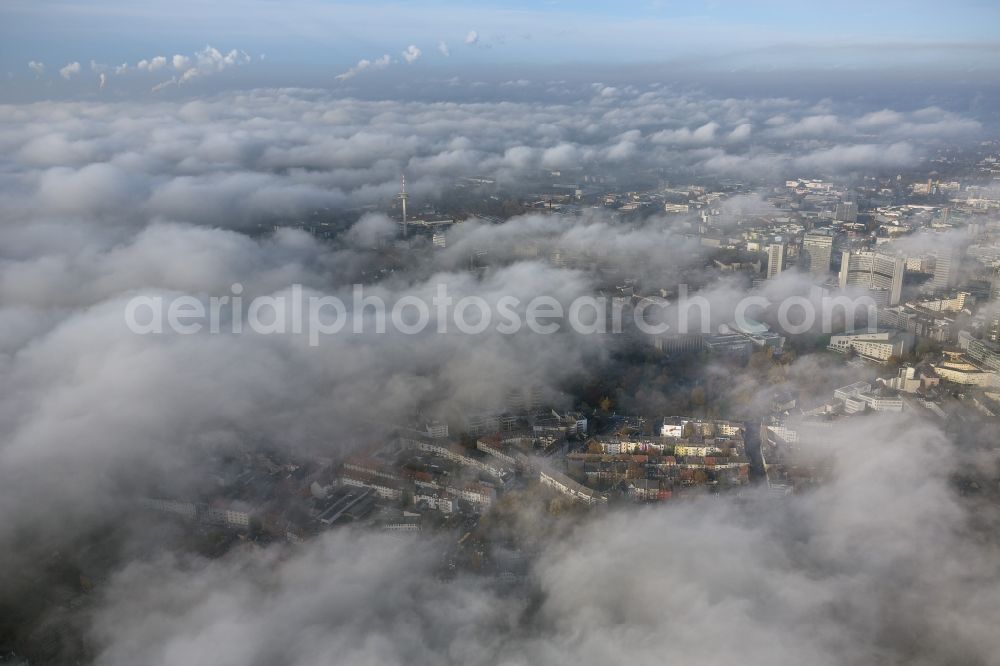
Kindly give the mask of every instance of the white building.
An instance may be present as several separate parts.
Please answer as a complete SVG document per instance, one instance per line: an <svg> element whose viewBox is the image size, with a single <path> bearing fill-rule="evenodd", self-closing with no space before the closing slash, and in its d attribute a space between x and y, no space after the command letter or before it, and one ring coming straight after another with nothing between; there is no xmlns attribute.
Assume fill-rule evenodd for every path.
<svg viewBox="0 0 1000 666"><path fill-rule="evenodd" d="M449 428L447 423L437 422L431 422L426 425L426 432L429 437L436 439L441 439L449 437Z"/></svg>
<svg viewBox="0 0 1000 666"><path fill-rule="evenodd" d="M349 473L345 473L342 478L342 482L346 485L357 487L373 489L378 496L387 499L398 500L402 498L402 492L400 488L396 486L380 480L378 478L364 479Z"/></svg>
<svg viewBox="0 0 1000 666"><path fill-rule="evenodd" d="M933 253L935 259L933 276L931 282L931 289L936 292L941 292L949 289L955 286L958 282L961 257L954 248L945 248Z"/></svg>
<svg viewBox="0 0 1000 666"><path fill-rule="evenodd" d="M607 498L595 491L573 480L566 475L552 470L541 470L539 478L540 483L572 498L577 501L592 505L607 502Z"/></svg>
<svg viewBox="0 0 1000 666"><path fill-rule="evenodd" d="M767 278L772 279L785 269L785 259L786 247L784 243L772 243L768 248L768 257Z"/></svg>
<svg viewBox="0 0 1000 666"><path fill-rule="evenodd" d="M453 499L445 492L435 492L418 491L414 496L414 504L424 504L430 508L434 509L446 514L453 513L455 509Z"/></svg>
<svg viewBox="0 0 1000 666"><path fill-rule="evenodd" d="M895 305L899 303L902 289L902 282L905 270L905 259L877 252L861 251L859 252L844 252L840 274L840 289L851 287L866 289L877 304L883 306Z"/></svg>
<svg viewBox="0 0 1000 666"><path fill-rule="evenodd" d="M209 505L205 518L208 523L220 524L237 529L244 529L249 528L252 510L251 506L243 502L235 501L218 500Z"/></svg>
<svg viewBox="0 0 1000 666"><path fill-rule="evenodd" d="M835 390L834 398L842 402L844 406L844 412L848 414L863 412L869 410L899 412L903 411L904 405L902 399L894 395L881 395L873 392L872 384L865 381L860 381Z"/></svg>
<svg viewBox="0 0 1000 666"><path fill-rule="evenodd" d="M833 235L825 232L816 231L805 234L799 260L800 266L808 271L812 275L818 278L825 278L830 271L833 249Z"/></svg>
<svg viewBox="0 0 1000 666"><path fill-rule="evenodd" d="M494 489L484 484L475 482L460 486L453 485L447 487L447 491L454 496L474 504L485 506L489 506L494 502L496 494Z"/></svg>
<svg viewBox="0 0 1000 666"><path fill-rule="evenodd" d="M828 349L842 353L846 353L852 350L862 357L878 362L883 363L894 357L900 357L906 354L912 346L913 340L912 335L890 331L879 331L881 332L835 335L831 336Z"/></svg>
<svg viewBox="0 0 1000 666"><path fill-rule="evenodd" d="M947 360L932 366L938 376L942 379L956 384L985 387L1000 386L1000 375L994 371L982 369L970 363L957 360Z"/></svg>
<svg viewBox="0 0 1000 666"><path fill-rule="evenodd" d="M512 466L498 459L488 458L474 458L463 453L460 449L446 444L414 439L401 438L400 443L404 446L417 449L424 452L439 456L452 462L470 467L500 479L510 478L513 472Z"/></svg>

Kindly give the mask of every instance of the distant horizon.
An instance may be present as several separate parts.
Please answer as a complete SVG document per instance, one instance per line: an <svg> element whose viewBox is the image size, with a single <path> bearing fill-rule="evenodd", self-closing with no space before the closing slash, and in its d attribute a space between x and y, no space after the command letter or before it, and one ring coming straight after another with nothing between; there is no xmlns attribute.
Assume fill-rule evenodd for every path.
<svg viewBox="0 0 1000 666"><path fill-rule="evenodd" d="M575 63L537 65L492 63L481 65L442 63L376 71L339 82L324 65L293 67L266 61L191 80L180 86L172 84L163 88L160 73L135 73L114 80L105 69L106 87L100 88L100 75L81 66L82 73L68 80L46 69L46 76L14 77L17 84L0 88L0 104L53 101L141 101L150 102L194 100L219 93L261 90L310 90L345 99L437 101L578 101L589 97L595 84L636 87L646 90L658 87L684 92L697 92L738 97L786 97L819 101L829 97L862 105L907 108L935 105L973 113L982 121L1000 120L1000 64L996 70L916 70L902 65L870 69L725 70L681 68L669 62L651 62L627 64Z"/></svg>
<svg viewBox="0 0 1000 666"><path fill-rule="evenodd" d="M944 13L938 3L842 3L820 6L776 0L752 3L683 2L679 3L635 2L614 9L592 2L563 6L558 3L476 4L454 2L345 4L308 0L291 3L172 3L169 9L155 3L106 0L80 5L17 0L0 9L4 22L0 51L0 70L8 79L0 98L7 100L79 94L94 89L103 73L105 93L119 87L137 90L200 78L225 88L294 85L313 85L346 90L386 74L421 77L455 68L465 77L475 79L477 69L588 67L596 63L674 68L681 71L766 73L898 71L919 76L963 74L971 78L994 77L1000 70L1000 44L994 28L1000 24L1000 6L976 2L951 3ZM236 55L232 62L200 60L198 54L207 46Z"/></svg>

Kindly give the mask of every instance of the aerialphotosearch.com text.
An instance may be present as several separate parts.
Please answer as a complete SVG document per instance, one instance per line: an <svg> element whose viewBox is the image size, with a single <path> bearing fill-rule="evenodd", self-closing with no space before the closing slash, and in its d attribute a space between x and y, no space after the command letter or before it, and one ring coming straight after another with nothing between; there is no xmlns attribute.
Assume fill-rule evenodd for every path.
<svg viewBox="0 0 1000 666"><path fill-rule="evenodd" d="M545 293L525 300L508 294L491 299L473 295L453 297L445 284L439 284L430 298L407 294L388 300L356 283L349 299L307 291L297 284L282 293L244 298L242 284L234 283L229 294L208 297L144 295L135 296L126 303L124 317L127 328L137 335L176 334L240 334L248 331L261 335L307 335L310 346L317 346L325 335L396 333L413 336L428 332L479 335L492 331L508 336L525 331L548 336L566 328L582 335L621 333L628 322L647 335L689 334L712 334L712 304L706 297L689 294L686 285L680 285L676 302L654 296L635 299L586 295L563 301ZM738 300L725 319L743 328L767 312L781 333L834 332L835 322L853 323L858 313L864 314L869 331L876 325L877 306L870 297L831 296L815 288L808 296L789 296L773 302L761 295L748 295Z"/></svg>

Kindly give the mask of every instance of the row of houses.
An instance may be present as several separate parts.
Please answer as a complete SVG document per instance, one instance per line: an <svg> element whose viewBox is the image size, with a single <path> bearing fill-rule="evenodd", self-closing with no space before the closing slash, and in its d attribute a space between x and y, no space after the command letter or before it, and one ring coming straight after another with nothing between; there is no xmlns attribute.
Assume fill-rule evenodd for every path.
<svg viewBox="0 0 1000 666"><path fill-rule="evenodd" d="M644 479L660 480L669 487L699 485L711 483L723 483L729 485L742 485L749 482L749 460L745 456L705 457L690 456L686 457L647 455L615 455L574 453L567 457L569 468L574 476L585 478L588 484L605 487L625 481Z"/></svg>
<svg viewBox="0 0 1000 666"><path fill-rule="evenodd" d="M502 481L508 481L513 475L513 464L488 456L481 458L471 456L461 447L453 444L445 443L435 440L427 440L403 437L398 441L402 446L440 457L457 464L468 467L496 478Z"/></svg>
<svg viewBox="0 0 1000 666"><path fill-rule="evenodd" d="M255 512L253 507L248 503L236 500L217 499L208 504L203 505L180 500L157 498L139 498L138 505L142 508L176 516L189 520L199 520L205 524L217 525L240 530L248 530Z"/></svg>
<svg viewBox="0 0 1000 666"><path fill-rule="evenodd" d="M574 480L564 473L550 469L540 469L539 474L539 482L543 485L570 497L574 500L589 505L603 504L607 502L607 497L590 488Z"/></svg>
<svg viewBox="0 0 1000 666"><path fill-rule="evenodd" d="M455 508L454 499L461 499L481 507L487 507L495 501L496 491L492 486L476 481L467 482L453 481L440 483L425 473L412 473L407 475L397 474L383 468L377 473L369 471L358 471L356 465L349 469L345 466L341 475L341 482L345 485L373 490L381 499L399 501L403 499L405 489L412 488L414 502L425 502L429 507L451 513Z"/></svg>
<svg viewBox="0 0 1000 666"><path fill-rule="evenodd" d="M501 413L483 412L465 415L465 430L474 438L499 433L507 433L527 427L536 435L552 435L562 437L585 435L588 431L588 418L579 412L567 412L562 414L550 409L529 413L505 412Z"/></svg>
<svg viewBox="0 0 1000 666"><path fill-rule="evenodd" d="M697 419L683 416L672 416L663 418L660 430L661 437L675 438L710 437L722 436L731 438L742 437L744 429L743 423L734 421Z"/></svg>

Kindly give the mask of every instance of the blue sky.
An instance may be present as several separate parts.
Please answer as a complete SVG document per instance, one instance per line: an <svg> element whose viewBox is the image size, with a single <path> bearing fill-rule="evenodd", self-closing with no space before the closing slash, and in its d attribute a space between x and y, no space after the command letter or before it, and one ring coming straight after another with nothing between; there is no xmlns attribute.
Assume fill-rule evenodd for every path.
<svg viewBox="0 0 1000 666"><path fill-rule="evenodd" d="M191 54L209 43L224 53L232 49L244 50L252 62L287 68L329 68L331 77L360 61L388 55L396 61L410 44L420 49L419 67L533 64L663 62L719 69L873 68L903 64L966 71L996 69L1000 54L1000 3L960 1L947 3L914 1L812 3L784 1L724 2L633 0L621 2L457 2L448 0L346 3L313 0L221 2L98 0L82 3L13 0L0 5L0 64L10 81L40 76L26 66L30 60L45 64L45 77L54 77L66 63L117 65L160 55ZM474 44L465 43L471 30L478 34ZM439 48L440 42L447 43L448 57Z"/></svg>

